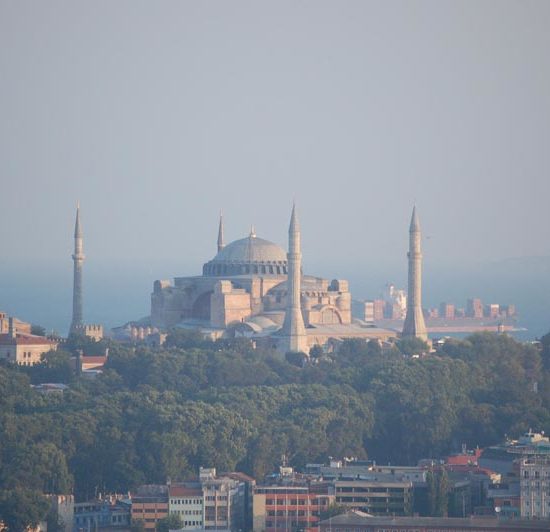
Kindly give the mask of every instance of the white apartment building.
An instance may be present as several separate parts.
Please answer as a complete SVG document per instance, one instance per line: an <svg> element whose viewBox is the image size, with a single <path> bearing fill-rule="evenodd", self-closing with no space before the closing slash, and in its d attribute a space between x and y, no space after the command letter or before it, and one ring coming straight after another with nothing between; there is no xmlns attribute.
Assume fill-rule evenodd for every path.
<svg viewBox="0 0 550 532"><path fill-rule="evenodd" d="M520 507L521 517L538 519L543 518L550 518L550 455L535 455L521 457L520 464Z"/></svg>
<svg viewBox="0 0 550 532"><path fill-rule="evenodd" d="M179 484L170 484L169 489L169 514L175 514L179 516L183 524L182 530L209 530L228 531L244 528L245 510L245 482L225 476L217 477L215 468L200 468L199 480L186 482Z"/></svg>
<svg viewBox="0 0 550 532"><path fill-rule="evenodd" d="M183 524L183 530L203 530L204 497L202 489L199 484L195 487L190 487L179 485L171 485L169 488L169 514L175 514L179 516Z"/></svg>

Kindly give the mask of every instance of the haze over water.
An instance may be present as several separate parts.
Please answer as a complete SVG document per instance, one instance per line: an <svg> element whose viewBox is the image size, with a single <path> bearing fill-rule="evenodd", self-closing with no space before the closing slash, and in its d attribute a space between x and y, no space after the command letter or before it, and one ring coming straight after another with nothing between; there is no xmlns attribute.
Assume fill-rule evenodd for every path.
<svg viewBox="0 0 550 532"><path fill-rule="evenodd" d="M457 271L427 266L424 278L424 306L435 307L442 301L449 301L465 307L467 297L479 296L486 302L515 303L519 314L518 325L529 330L513 335L522 339L534 339L550 331L550 306L547 295L550 291L550 260L542 259L529 261L506 261L482 264L474 268ZM153 262L147 264L115 262L104 264L94 264L91 258L85 270L84 315L87 322L98 322L113 327L148 315L150 310L150 296L153 280L178 275L190 275L200 273L200 265L178 268L177 263ZM69 257L63 265L48 263L44 266L6 267L7 275L0 279L0 293L2 297L2 309L34 323L38 323L63 334L67 333L71 315L72 293L72 265ZM335 277L335 271L341 277L349 279L354 300L378 297L386 282L393 282L402 287L406 286L406 264L403 260L401 265L383 270L360 271L352 266L338 268L337 265L305 264L308 272ZM163 277L158 272L171 272ZM524 270L530 270L527 277Z"/></svg>
<svg viewBox="0 0 550 532"><path fill-rule="evenodd" d="M214 255L218 211L224 208L227 241L245 236L254 222L258 235L285 246L291 202L296 199L302 224L305 273L350 279L353 299L375 297L387 281L405 287L407 231L411 207L416 201L424 234L424 303L430 307L449 300L462 307L470 296L480 296L485 302L516 303L522 324L534 338L550 330L550 210L546 207L550 196L550 3L545 1L457 2L178 2L1 2L0 6L0 237L0 309L65 333L70 322L72 278L72 234L76 201L81 200L85 251L85 320L115 325L147 315L153 280L200 273L202 264Z"/></svg>

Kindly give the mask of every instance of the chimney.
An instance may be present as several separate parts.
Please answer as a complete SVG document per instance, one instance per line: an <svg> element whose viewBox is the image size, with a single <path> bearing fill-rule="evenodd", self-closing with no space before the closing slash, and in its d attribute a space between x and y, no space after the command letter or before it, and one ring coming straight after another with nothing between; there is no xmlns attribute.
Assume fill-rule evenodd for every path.
<svg viewBox="0 0 550 532"><path fill-rule="evenodd" d="M16 328L14 324L14 318L12 317L10 317L8 322L9 324L9 328L8 333L11 338L15 339L16 337Z"/></svg>

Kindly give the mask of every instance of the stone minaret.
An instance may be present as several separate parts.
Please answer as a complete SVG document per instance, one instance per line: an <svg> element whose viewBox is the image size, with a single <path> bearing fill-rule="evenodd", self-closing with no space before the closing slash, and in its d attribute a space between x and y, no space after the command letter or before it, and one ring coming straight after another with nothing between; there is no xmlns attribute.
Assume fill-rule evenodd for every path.
<svg viewBox="0 0 550 532"><path fill-rule="evenodd" d="M76 327L83 325L83 305L82 282L82 274L83 264L85 257L83 251L83 240L80 219L79 205L77 205L74 238L74 253L72 257L74 264L73 287L73 307L72 320L70 329L72 333Z"/></svg>
<svg viewBox="0 0 550 532"><path fill-rule="evenodd" d="M217 245L217 249L218 253L225 247L224 240L224 233L223 218L223 214L224 213L220 212L219 227Z"/></svg>
<svg viewBox="0 0 550 532"><path fill-rule="evenodd" d="M282 346L286 352L302 352L307 353L307 338L301 308L301 256L300 229L295 207L293 207L289 229L289 247L287 255L288 267L287 294L287 306L283 326L281 330L281 334L283 338Z"/></svg>
<svg viewBox="0 0 550 532"><path fill-rule="evenodd" d="M421 283L422 271L421 234L419 221L416 212L416 208L413 209L409 232L408 273L408 288L407 309L405 321L402 334L403 337L416 337L426 341L428 337L422 309L422 290Z"/></svg>

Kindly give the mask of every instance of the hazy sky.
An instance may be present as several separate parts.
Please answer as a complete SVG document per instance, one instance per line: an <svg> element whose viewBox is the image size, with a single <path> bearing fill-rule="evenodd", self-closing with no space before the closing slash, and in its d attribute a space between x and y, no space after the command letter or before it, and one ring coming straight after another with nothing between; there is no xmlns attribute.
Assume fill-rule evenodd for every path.
<svg viewBox="0 0 550 532"><path fill-rule="evenodd" d="M181 263L181 271L159 271L157 277L195 273L215 252L218 211L224 209L227 240L245 237L254 222L258 235L285 245L291 205L295 197L302 225L305 263L339 265L345 273L354 267L367 272L375 264L403 265L411 206L417 204L425 236L425 257L434 262L468 262L550 254L550 2L546 1L229 1L0 1L0 220L3 261L70 264L75 203L80 198L88 260Z"/></svg>

